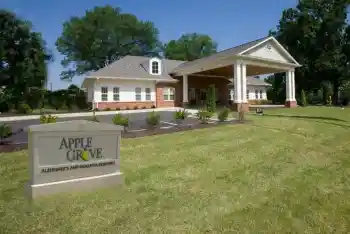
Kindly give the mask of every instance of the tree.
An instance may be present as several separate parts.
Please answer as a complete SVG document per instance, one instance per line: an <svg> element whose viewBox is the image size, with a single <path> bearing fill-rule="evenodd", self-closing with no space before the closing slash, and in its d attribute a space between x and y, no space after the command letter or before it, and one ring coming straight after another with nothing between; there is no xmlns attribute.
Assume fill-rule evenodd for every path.
<svg viewBox="0 0 350 234"><path fill-rule="evenodd" d="M2 108L0 111L5 111L10 107L4 103L18 103L26 101L30 92L30 88L36 87L39 88L44 86L47 79L47 64L50 60L51 56L46 50L44 41L39 32L33 32L30 23L19 18L13 13L5 10L0 10L0 34L1 38L0 43L0 87L2 87L0 105Z"/></svg>
<svg viewBox="0 0 350 234"><path fill-rule="evenodd" d="M190 34L186 34L182 35L179 39L170 41L164 45L164 57L168 59L187 61L192 61L200 58L205 57L217 52L217 43L213 41L211 37L203 34L192 33Z"/></svg>
<svg viewBox="0 0 350 234"><path fill-rule="evenodd" d="M61 79L71 79L77 75L82 75L90 71L95 71L102 68L126 55L155 56L160 52L160 44L158 40L158 31L154 26L152 22L139 20L137 17L131 14L121 13L120 9L108 5L101 7L95 7L94 9L86 11L85 15L81 17L72 17L63 24L63 32L56 42L57 50L65 56L61 64L68 70L61 72Z"/></svg>
<svg viewBox="0 0 350 234"><path fill-rule="evenodd" d="M206 98L206 102L207 110L210 112L214 113L216 110L216 100L215 85L210 85L207 89Z"/></svg>
<svg viewBox="0 0 350 234"><path fill-rule="evenodd" d="M336 102L337 91L340 85L350 77L345 75L348 71L349 58L350 54L345 52L349 47L349 37L346 29L349 27L346 22L347 10L349 4L348 0L331 1L327 0L301 0L296 7L284 10L276 31L271 31L270 34L276 37L279 41L303 66L295 71L297 94L303 89L307 92L321 88L322 81L329 81L333 86L333 101Z"/></svg>

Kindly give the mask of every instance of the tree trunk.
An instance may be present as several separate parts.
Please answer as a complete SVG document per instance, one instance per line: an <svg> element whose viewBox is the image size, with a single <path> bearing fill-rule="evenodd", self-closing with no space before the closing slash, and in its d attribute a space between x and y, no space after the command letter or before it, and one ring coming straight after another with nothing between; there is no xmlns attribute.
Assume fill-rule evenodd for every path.
<svg viewBox="0 0 350 234"><path fill-rule="evenodd" d="M333 85L333 90L332 99L332 103L333 105L337 105L338 104L338 100L339 84L336 82L334 82Z"/></svg>

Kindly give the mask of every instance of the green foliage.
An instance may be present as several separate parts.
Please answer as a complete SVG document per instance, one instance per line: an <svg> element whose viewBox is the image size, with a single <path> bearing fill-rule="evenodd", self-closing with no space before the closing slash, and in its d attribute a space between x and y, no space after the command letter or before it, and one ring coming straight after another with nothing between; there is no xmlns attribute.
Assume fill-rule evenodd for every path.
<svg viewBox="0 0 350 234"><path fill-rule="evenodd" d="M307 0L303 1L299 1L295 8L286 9L282 12L282 16L277 26L277 30L270 32L293 56L302 66L295 71L295 84L298 89L295 93L300 93L303 88L307 93L315 89L320 89L322 82L329 82L332 87L333 102L337 102L337 95L340 85L345 81L350 79L350 70L348 65L350 61L350 27L347 21L347 9L349 5L349 0L330 1L324 0L317 1L313 0ZM285 78L283 82L278 84L277 87L273 87L277 92L285 87ZM327 91L324 91L325 98L328 98ZM274 74L276 77L285 75Z"/></svg>
<svg viewBox="0 0 350 234"><path fill-rule="evenodd" d="M51 123L55 123L57 122L57 118L56 116L48 115L41 115L40 119L40 123L43 124Z"/></svg>
<svg viewBox="0 0 350 234"><path fill-rule="evenodd" d="M52 57L46 52L45 43L40 33L33 31L30 22L23 20L16 16L16 14L0 8L0 30L1 34L0 47L0 86L2 89L1 93L6 95L6 99L1 98L0 105L1 107L6 109L6 105L1 104L5 99L7 103L14 103L27 102L35 103L36 106L39 102L32 102L31 101L31 88L42 88L47 78L47 63Z"/></svg>
<svg viewBox="0 0 350 234"><path fill-rule="evenodd" d="M330 106L332 105L332 96L329 96L327 100L327 105Z"/></svg>
<svg viewBox="0 0 350 234"><path fill-rule="evenodd" d="M26 103L22 103L20 104L19 104L17 108L17 112L21 114L28 114L32 113L32 111L31 107L27 104Z"/></svg>
<svg viewBox="0 0 350 234"><path fill-rule="evenodd" d="M111 111L111 108L108 107L103 110L105 111Z"/></svg>
<svg viewBox="0 0 350 234"><path fill-rule="evenodd" d="M63 32L56 42L57 50L65 56L61 64L68 69L60 74L62 79L70 79L77 75L82 75L90 71L100 69L126 55L151 56L156 56L160 50L160 44L158 40L158 31L152 22L146 21L142 21L132 14L122 13L120 9L107 5L108 6L96 7L91 10L86 11L84 16L78 17L73 17L63 23ZM69 68L72 63L76 65L74 69Z"/></svg>
<svg viewBox="0 0 350 234"><path fill-rule="evenodd" d="M301 106L305 106L303 107L307 106L307 101L306 96L304 90L302 90L301 93Z"/></svg>
<svg viewBox="0 0 350 234"><path fill-rule="evenodd" d="M229 108L225 108L227 107L224 108L219 112L218 117L219 121L222 122L226 120L227 120L228 116L229 116L229 112L230 112Z"/></svg>
<svg viewBox="0 0 350 234"><path fill-rule="evenodd" d="M165 58L170 59L186 61L192 61L204 57L208 56L217 52L217 43L213 41L211 37L203 34L192 33L190 34L186 34L182 35L179 39L170 41L164 45L164 54Z"/></svg>
<svg viewBox="0 0 350 234"><path fill-rule="evenodd" d="M119 113L117 114L113 117L112 122L116 125L120 125L126 127L129 125L129 121L128 117L125 117Z"/></svg>
<svg viewBox="0 0 350 234"><path fill-rule="evenodd" d="M174 113L174 118L177 120L183 120L187 118L188 114L186 110L184 108L183 110L179 110L175 112Z"/></svg>
<svg viewBox="0 0 350 234"><path fill-rule="evenodd" d="M138 108L138 106L136 104L134 107L134 110L137 110Z"/></svg>
<svg viewBox="0 0 350 234"><path fill-rule="evenodd" d="M198 119L201 123L206 124L208 123L210 118L213 116L213 112L210 111L205 109L202 109L198 111L197 114L196 113Z"/></svg>
<svg viewBox="0 0 350 234"><path fill-rule="evenodd" d="M153 111L149 113L147 117L147 121L146 119L148 125L152 127L155 127L159 125L160 121L160 114L157 112Z"/></svg>
<svg viewBox="0 0 350 234"><path fill-rule="evenodd" d="M210 85L207 90L206 97L206 104L207 110L214 113L216 110L216 98L215 89L215 85Z"/></svg>
<svg viewBox="0 0 350 234"><path fill-rule="evenodd" d="M3 139L5 139L13 135L11 126L5 123L0 123L0 145L3 141Z"/></svg>

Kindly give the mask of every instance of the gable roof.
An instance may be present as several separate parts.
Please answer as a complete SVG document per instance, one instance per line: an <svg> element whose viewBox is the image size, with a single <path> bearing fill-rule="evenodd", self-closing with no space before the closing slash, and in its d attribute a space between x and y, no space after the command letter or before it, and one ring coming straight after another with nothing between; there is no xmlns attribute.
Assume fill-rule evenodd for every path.
<svg viewBox="0 0 350 234"><path fill-rule="evenodd" d="M210 56L199 59L192 61L187 62L180 65L173 70L173 74L177 73L186 72L194 73L202 71L202 68L212 63L216 64L216 67L209 68L211 69L215 68L229 65L232 61L233 56L238 58L236 59L243 58L250 58L245 53L266 42L272 40L277 46L293 63L285 63L292 66L297 67L301 66L284 48L274 37L268 36L233 47L216 53ZM272 62L278 62L277 60Z"/></svg>
<svg viewBox="0 0 350 234"><path fill-rule="evenodd" d="M233 55L237 55L242 52L264 41L270 37L265 37L252 41L233 47L216 53L212 55L199 59L192 61L187 62L180 65L172 71L174 72L174 73L184 68L192 66L201 62L204 62L216 59L219 59L228 56Z"/></svg>
<svg viewBox="0 0 350 234"><path fill-rule="evenodd" d="M89 73L87 77L118 78L137 78L141 79L164 80L175 80L169 75L172 70L184 62L184 61L161 59L161 67L162 71L160 75L151 75L148 70L148 62L151 58L147 57L137 56L132 56L128 55L120 59L97 71Z"/></svg>

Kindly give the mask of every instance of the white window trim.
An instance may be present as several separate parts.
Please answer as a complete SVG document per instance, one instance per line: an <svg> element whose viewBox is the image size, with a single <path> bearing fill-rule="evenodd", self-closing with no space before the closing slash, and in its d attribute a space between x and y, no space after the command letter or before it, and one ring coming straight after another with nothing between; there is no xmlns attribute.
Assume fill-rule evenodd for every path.
<svg viewBox="0 0 350 234"><path fill-rule="evenodd" d="M259 100L259 90L256 89L255 92L255 100Z"/></svg>
<svg viewBox="0 0 350 234"><path fill-rule="evenodd" d="M108 96L109 90L108 86L101 86L101 95L100 99L101 97L101 102L108 102L108 98L109 94ZM108 89L107 90L107 91L105 94L103 91L104 88ZM106 95L107 99L105 100L103 100L103 96Z"/></svg>
<svg viewBox="0 0 350 234"><path fill-rule="evenodd" d="M140 87L135 87L134 92L135 96L134 94L135 100L136 102L140 102L143 101L142 98L142 88ZM137 96L136 98L137 94L136 90L137 90L138 88L140 91L140 100L137 100Z"/></svg>
<svg viewBox="0 0 350 234"><path fill-rule="evenodd" d="M232 101L234 101L234 88L230 88L229 91L229 99Z"/></svg>
<svg viewBox="0 0 350 234"><path fill-rule="evenodd" d="M171 87L164 87L163 90L163 101L168 101L172 102L175 101L175 88ZM172 95L170 90L173 90L173 94L174 98L173 100L170 99L171 95ZM164 98L165 94L168 98L167 100L165 99Z"/></svg>
<svg viewBox="0 0 350 234"><path fill-rule="evenodd" d="M113 88L113 101L116 102L120 102L121 99L120 94L120 87L114 86ZM115 100L114 96L116 96L114 95L118 94L118 98L119 96L118 100ZM116 87L118 89L118 93L117 93L114 92L115 90Z"/></svg>
<svg viewBox="0 0 350 234"><path fill-rule="evenodd" d="M162 69L162 64L160 59L157 58L153 58L149 60L149 71L151 75L161 75L162 71L161 73ZM158 64L158 73L153 73L152 68L152 64L153 62L157 62Z"/></svg>
<svg viewBox="0 0 350 234"><path fill-rule="evenodd" d="M146 88L145 89L145 101L152 101L152 89L148 87ZM150 92L149 93L149 99L147 99L147 90L148 88Z"/></svg>

